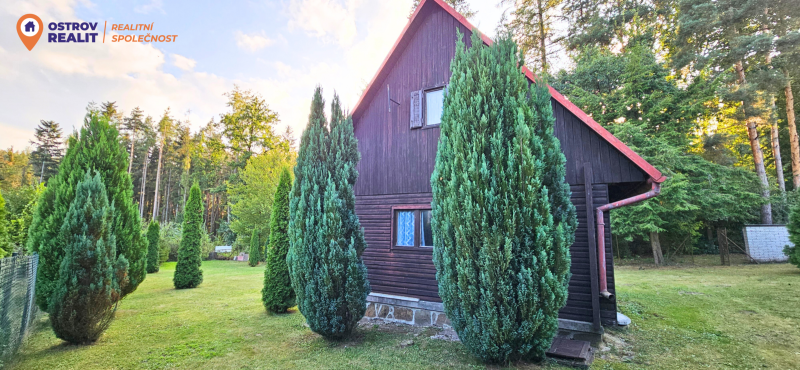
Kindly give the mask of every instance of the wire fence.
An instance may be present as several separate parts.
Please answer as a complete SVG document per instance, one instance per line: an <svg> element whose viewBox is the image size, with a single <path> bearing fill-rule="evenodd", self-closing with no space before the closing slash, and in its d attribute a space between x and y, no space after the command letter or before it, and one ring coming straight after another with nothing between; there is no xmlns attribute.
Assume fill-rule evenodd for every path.
<svg viewBox="0 0 800 370"><path fill-rule="evenodd" d="M38 264L38 254L27 256L14 256L0 259L0 369L19 348L27 335L33 327L34 320L38 314L38 309L34 302L36 276Z"/></svg>

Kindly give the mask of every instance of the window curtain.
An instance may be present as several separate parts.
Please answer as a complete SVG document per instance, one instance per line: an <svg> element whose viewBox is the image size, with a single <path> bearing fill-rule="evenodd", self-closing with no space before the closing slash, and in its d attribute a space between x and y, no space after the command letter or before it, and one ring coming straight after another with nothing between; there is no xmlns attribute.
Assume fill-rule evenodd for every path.
<svg viewBox="0 0 800 370"><path fill-rule="evenodd" d="M397 246L414 246L414 211L402 211L398 212L397 227Z"/></svg>

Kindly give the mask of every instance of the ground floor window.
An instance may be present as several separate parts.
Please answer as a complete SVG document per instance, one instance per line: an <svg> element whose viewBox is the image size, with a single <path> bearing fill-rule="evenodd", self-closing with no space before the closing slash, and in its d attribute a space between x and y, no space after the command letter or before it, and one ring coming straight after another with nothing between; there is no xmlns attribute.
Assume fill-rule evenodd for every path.
<svg viewBox="0 0 800 370"><path fill-rule="evenodd" d="M400 247L433 247L433 239L431 225L431 211L428 205L422 206L402 206L393 208L393 224L392 228L393 240L393 246Z"/></svg>

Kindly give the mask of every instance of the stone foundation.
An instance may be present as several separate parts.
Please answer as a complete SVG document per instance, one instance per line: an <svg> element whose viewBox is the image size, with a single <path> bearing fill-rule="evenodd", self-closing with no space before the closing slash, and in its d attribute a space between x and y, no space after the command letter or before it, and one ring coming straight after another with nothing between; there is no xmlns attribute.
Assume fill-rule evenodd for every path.
<svg viewBox="0 0 800 370"><path fill-rule="evenodd" d="M364 319L371 320L379 320L416 326L432 326L450 329L451 324L444 311L443 303L423 301L414 298L378 293L370 293L367 299L367 307ZM602 326L599 331L594 331L591 323L559 319L559 336L563 336L567 333L576 333L575 339L582 339L591 338L591 342L595 343L604 332ZM568 338L573 338L572 334Z"/></svg>
<svg viewBox="0 0 800 370"><path fill-rule="evenodd" d="M450 322L444 313L444 309L442 303L424 301L414 298L375 293L371 293L367 298L367 309L364 317L371 320L373 319L418 326L435 326L445 328L450 328Z"/></svg>

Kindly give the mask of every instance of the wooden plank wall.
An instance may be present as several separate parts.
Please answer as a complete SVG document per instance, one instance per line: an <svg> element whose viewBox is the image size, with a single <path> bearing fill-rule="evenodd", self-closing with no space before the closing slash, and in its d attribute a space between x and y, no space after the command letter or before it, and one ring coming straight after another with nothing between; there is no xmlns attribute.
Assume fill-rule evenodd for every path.
<svg viewBox="0 0 800 370"><path fill-rule="evenodd" d="M391 249L391 207L398 205L408 205L431 204L432 197L430 193L415 194L357 196L356 201L356 212L364 229L367 246L363 255L368 274L368 278L373 292L413 297L428 301L441 302L438 293L438 287L436 279L436 271L432 259L432 248L413 248Z"/></svg>
<svg viewBox="0 0 800 370"><path fill-rule="evenodd" d="M410 129L410 93L414 91L443 85L450 79L449 65L455 53L456 27L465 35L465 41L469 41L468 31L450 15L437 7L431 7L436 8L422 22L385 79L375 83L381 88L371 101L361 103L368 104L361 117L354 117L356 136L359 140L359 148L362 158L358 166L360 176L355 188L356 195L419 193L431 193L430 176L433 170L440 129ZM392 99L401 104L392 104L390 114L387 90L388 84Z"/></svg>
<svg viewBox="0 0 800 370"><path fill-rule="evenodd" d="M440 302L430 250L406 251L390 250L391 205L422 204L431 202L430 175L433 169L439 136L439 128L410 130L410 92L442 85L450 79L449 65L455 52L456 30L461 30L468 45L470 32L447 13L433 6L431 11L421 21L395 63L385 67L391 69L382 80L374 82L381 87L373 98L361 104L368 104L359 116L354 117L355 130L361 156L358 166L359 178L356 184L356 211L364 228L368 245L364 257L373 291ZM568 305L560 312L563 318L591 322L591 299L583 171L584 163L590 163L592 168L593 198L594 207L608 203L608 183L643 182L647 177L635 165L553 99L556 122L555 131L567 160L566 179L573 189L573 202L577 205L580 225L576 234L576 242L571 248L573 259ZM601 321L615 320L616 303L601 300ZM614 292L612 248L607 248L609 291ZM606 245L611 246L610 222L606 214ZM392 103L390 112L387 84L392 97L399 105Z"/></svg>
<svg viewBox="0 0 800 370"><path fill-rule="evenodd" d="M396 205L419 204L429 204L432 198L430 192L421 194L406 194L359 196L356 200L356 210L365 233L365 238L368 246L364 253L364 261L367 267L369 281L373 292L406 296L440 303L431 248L405 249L391 249L391 206ZM572 260L571 269L572 273L567 304L559 313L561 318L588 322L592 322L592 312L590 268L586 214L585 187L581 185L571 185L572 201L576 208L579 223L574 244L570 248ZM592 189L594 208L608 203L608 187L604 184L593 184ZM601 320L605 322L616 319L616 306L614 302L601 299ZM608 269L607 273L609 291L614 293L613 252L611 248L607 248L606 256ZM606 245L611 246L610 222L606 213Z"/></svg>
<svg viewBox="0 0 800 370"><path fill-rule="evenodd" d="M572 261L571 266L572 276L570 282L567 304L560 312L561 318L588 322L592 322L592 297L590 267L590 260L589 239L587 223L586 194L584 185L571 185L572 196L571 200L575 206L578 218L578 227L575 234L575 241L570 249ZM604 184L592 184L593 209L608 203L608 186ZM601 321L606 322L610 320L616 320L616 305L614 301L600 299ZM615 293L613 258L613 252L612 248L606 248L607 274L609 292ZM605 212L605 232L606 246L611 246L611 234L609 214ZM595 244L592 248L596 248Z"/></svg>
<svg viewBox="0 0 800 370"><path fill-rule="evenodd" d="M591 163L593 172L592 183L602 183L609 184L614 183L637 182L645 181L648 176L626 157L555 100L551 99L556 120L554 131L561 143L562 151L565 155L567 161L566 166L566 179L569 184L583 184L583 170L585 162Z"/></svg>

